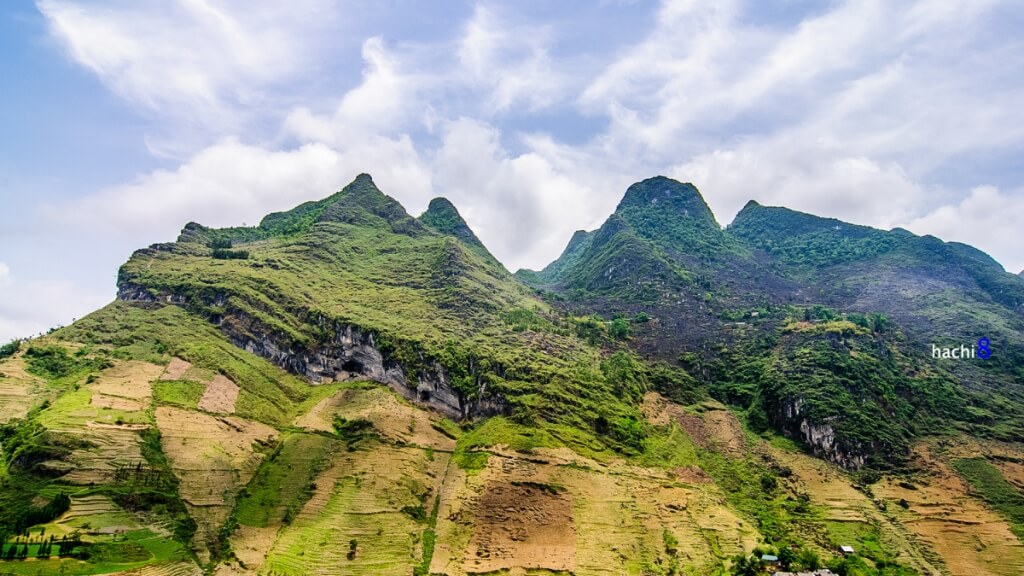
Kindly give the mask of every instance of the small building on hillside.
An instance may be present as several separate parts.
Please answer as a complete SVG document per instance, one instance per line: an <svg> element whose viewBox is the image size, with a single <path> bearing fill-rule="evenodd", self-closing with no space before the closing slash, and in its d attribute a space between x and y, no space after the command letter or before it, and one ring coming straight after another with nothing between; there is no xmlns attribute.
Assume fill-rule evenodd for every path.
<svg viewBox="0 0 1024 576"><path fill-rule="evenodd" d="M839 547L839 551L845 556L849 556L855 554L854 548L848 545L843 545Z"/></svg>
<svg viewBox="0 0 1024 576"><path fill-rule="evenodd" d="M770 554L762 554L761 559L764 564L766 569L770 571L778 567L779 565L779 560L777 556Z"/></svg>

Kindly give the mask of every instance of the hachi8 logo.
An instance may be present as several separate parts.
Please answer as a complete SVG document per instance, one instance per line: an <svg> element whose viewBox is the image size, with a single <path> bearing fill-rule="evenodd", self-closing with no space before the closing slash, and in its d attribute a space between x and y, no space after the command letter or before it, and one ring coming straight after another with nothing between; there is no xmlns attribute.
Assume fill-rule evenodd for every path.
<svg viewBox="0 0 1024 576"><path fill-rule="evenodd" d="M984 360L988 359L992 356L991 345L991 341L986 337L982 337L977 340L976 344L969 346L962 345L958 347L942 347L932 344L932 359L948 359L957 360L978 358Z"/></svg>

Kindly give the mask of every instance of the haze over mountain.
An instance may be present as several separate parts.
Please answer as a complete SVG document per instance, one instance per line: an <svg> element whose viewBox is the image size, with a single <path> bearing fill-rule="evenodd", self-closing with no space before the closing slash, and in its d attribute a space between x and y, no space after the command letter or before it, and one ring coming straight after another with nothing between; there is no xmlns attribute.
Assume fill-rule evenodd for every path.
<svg viewBox="0 0 1024 576"><path fill-rule="evenodd" d="M824 566L848 575L1019 574L1024 568L1024 474L1024 282L975 248L899 230L882 231L751 202L722 229L696 187L659 176L633 184L600 229L575 233L560 258L539 272L509 273L489 252L451 203L440 197L417 219L364 174L332 196L264 217L258 226L221 228L186 223L176 241L137 250L117 273L118 300L45 337L0 347L0 542L0 570L161 575L212 574L706 574L757 570L763 554L774 554L792 570ZM935 359L932 346L988 349L991 358Z"/></svg>

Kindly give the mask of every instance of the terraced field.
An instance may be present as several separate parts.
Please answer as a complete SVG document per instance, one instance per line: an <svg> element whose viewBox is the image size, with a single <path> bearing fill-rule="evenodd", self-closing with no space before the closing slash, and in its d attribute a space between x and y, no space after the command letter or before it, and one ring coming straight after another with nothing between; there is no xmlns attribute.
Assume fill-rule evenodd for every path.
<svg viewBox="0 0 1024 576"><path fill-rule="evenodd" d="M448 457L442 453L431 457L422 449L379 444L352 452L341 453L331 467L315 478L315 491L293 522L282 530L265 563L265 572L281 574L311 575L372 574L406 576L420 563L422 536L426 527L427 509L443 477Z"/></svg>
<svg viewBox="0 0 1024 576"><path fill-rule="evenodd" d="M333 431L333 417L338 416L349 420L364 419L373 423L375 431L390 441L447 451L455 450L455 441L436 429L441 417L413 406L380 385L358 388L344 389L318 403L307 413L296 419L296 425L307 429L328 432Z"/></svg>
<svg viewBox="0 0 1024 576"><path fill-rule="evenodd" d="M280 526L282 522L296 514L304 503L304 499L312 495L311 487L315 479L330 463L330 455L345 449L341 440L321 434L288 433L282 437L280 447L265 460L251 481L240 494L236 511L236 518L241 525L255 527Z"/></svg>
<svg viewBox="0 0 1024 576"><path fill-rule="evenodd" d="M156 423L160 431L162 448L180 482L179 491L190 513L199 525L194 540L195 549L204 557L217 540L219 527L224 523L234 505L237 492L252 479L265 453L277 438L278 431L266 425L236 417L219 417L162 405L155 410Z"/></svg>
<svg viewBox="0 0 1024 576"><path fill-rule="evenodd" d="M55 470L68 471L62 480L73 484L86 485L108 482L118 467L144 461L139 433L150 427L151 418L147 412L150 403L151 389L150 382L158 377L164 367L144 362L116 362L113 367L101 371L78 389L63 394L39 418L40 423L53 432L76 440L79 444L68 460L46 463Z"/></svg>
<svg viewBox="0 0 1024 576"><path fill-rule="evenodd" d="M15 418L23 418L34 404L41 401L37 396L43 384L41 379L32 375L25 371L24 361L20 357L7 360L0 369L0 412L0 424Z"/></svg>
<svg viewBox="0 0 1024 576"><path fill-rule="evenodd" d="M483 470L467 472L453 467L444 485L437 523L438 543L429 572L453 575L496 573L536 570L566 571L579 575L641 574L685 566L694 574L715 574L724 558L751 548L758 542L757 530L729 510L718 491L712 485L683 483L667 471L632 466L621 462L601 463L557 450L539 450L528 455L499 450L491 454ZM676 540L672 550L667 550L665 531Z"/></svg>
<svg viewBox="0 0 1024 576"><path fill-rule="evenodd" d="M105 495L96 494L71 497L71 508L53 524L67 534L77 530L88 534L99 535L113 535L143 528L138 519L119 507Z"/></svg>
<svg viewBox="0 0 1024 576"><path fill-rule="evenodd" d="M1024 546L1012 532L1005 518L974 496L965 481L949 467L948 458L956 456L956 451L940 456L933 445L923 443L915 447L916 467L921 471L909 482L895 478L887 478L874 487L875 493L885 501L892 517L930 548L941 560L950 574L969 576L1010 576L1024 573ZM900 505L901 500L907 504L906 508Z"/></svg>
<svg viewBox="0 0 1024 576"><path fill-rule="evenodd" d="M172 562L168 563L147 566L137 569L128 571L118 572L111 576L202 576L203 572L195 563L189 562Z"/></svg>

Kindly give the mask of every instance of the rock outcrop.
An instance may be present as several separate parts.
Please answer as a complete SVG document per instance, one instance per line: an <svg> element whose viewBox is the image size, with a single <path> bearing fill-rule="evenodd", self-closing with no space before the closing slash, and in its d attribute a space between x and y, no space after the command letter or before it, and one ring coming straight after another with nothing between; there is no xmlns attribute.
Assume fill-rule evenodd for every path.
<svg viewBox="0 0 1024 576"><path fill-rule="evenodd" d="M837 437L834 425L836 418L832 417L820 422L815 422L802 413L803 400L799 398L785 398L782 407L782 414L775 415L776 423L787 436L801 440L809 446L814 455L851 470L862 468L866 461L867 451L861 446L854 446Z"/></svg>
<svg viewBox="0 0 1024 576"><path fill-rule="evenodd" d="M454 419L462 420L508 413L509 407L503 398L490 392L483 383L471 399L454 389L447 370L438 362L421 357L423 366L413 372L394 359L376 343L374 332L341 322L328 322L320 317L320 332L330 334L330 338L307 345L297 345L290 336L277 333L246 313L228 307L225 313L211 318L232 343L316 384L361 377L382 383L415 404L432 409ZM130 302L161 303L183 306L190 304L188 295L172 293L157 293L137 284L123 283L119 286L118 299ZM227 306L227 294L217 293L203 299L203 304L221 307Z"/></svg>

